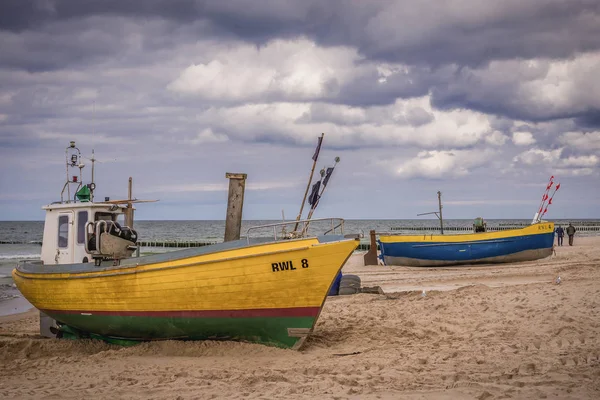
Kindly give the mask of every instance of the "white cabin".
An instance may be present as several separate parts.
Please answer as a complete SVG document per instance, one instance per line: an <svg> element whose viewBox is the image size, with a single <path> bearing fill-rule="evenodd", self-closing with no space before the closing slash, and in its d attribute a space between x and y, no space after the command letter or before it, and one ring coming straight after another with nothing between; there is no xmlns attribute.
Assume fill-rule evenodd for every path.
<svg viewBox="0 0 600 400"><path fill-rule="evenodd" d="M125 226L125 214L127 207L123 205L84 202L70 203L55 203L42 207L46 211L41 256L43 263L47 265L58 264L67 264L93 262L92 255L86 251L86 226L88 222L94 222L102 220L116 222Z"/></svg>
<svg viewBox="0 0 600 400"><path fill-rule="evenodd" d="M106 197L104 202L94 202L94 156L92 150L92 183L83 185L82 171L85 166L82 162L82 155L72 140L65 151L66 180L61 193L61 200L42 207L46 212L41 254L41 260L45 265L62 264L75 264L93 262L99 266L103 260L114 260L117 264L120 259L128 257L136 250L137 232L132 229L134 208L132 204L140 201L131 199L132 178L129 178L129 199L113 201Z"/></svg>

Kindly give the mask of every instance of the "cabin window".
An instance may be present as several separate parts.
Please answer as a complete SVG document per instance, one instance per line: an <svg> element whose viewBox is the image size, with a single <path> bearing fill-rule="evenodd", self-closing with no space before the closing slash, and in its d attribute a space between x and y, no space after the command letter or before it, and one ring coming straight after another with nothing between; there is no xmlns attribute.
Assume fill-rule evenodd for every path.
<svg viewBox="0 0 600 400"><path fill-rule="evenodd" d="M58 248L64 248L68 247L69 220L69 215L60 215L58 222Z"/></svg>
<svg viewBox="0 0 600 400"><path fill-rule="evenodd" d="M85 241L85 227L88 220L88 211L80 211L79 213L78 211L77 234L77 243L82 245Z"/></svg>

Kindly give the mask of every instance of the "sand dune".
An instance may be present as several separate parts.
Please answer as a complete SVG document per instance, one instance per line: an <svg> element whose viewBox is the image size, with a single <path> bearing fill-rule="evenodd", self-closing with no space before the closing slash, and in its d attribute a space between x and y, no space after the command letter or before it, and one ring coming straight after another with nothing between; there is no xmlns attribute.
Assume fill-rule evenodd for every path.
<svg viewBox="0 0 600 400"><path fill-rule="evenodd" d="M330 297L313 334L300 352L245 343L225 342L156 342L125 348L94 341L72 341L40 338L37 334L38 318L35 312L0 318L0 397L8 399L41 398L79 399L103 398L152 399L271 398L404 399L489 399L510 398L600 399L600 238L577 238L576 246L557 248L555 256L534 262L507 265L427 269L362 265L362 255L354 255L344 268L345 272L360 275L365 286L381 286L385 293Z"/></svg>

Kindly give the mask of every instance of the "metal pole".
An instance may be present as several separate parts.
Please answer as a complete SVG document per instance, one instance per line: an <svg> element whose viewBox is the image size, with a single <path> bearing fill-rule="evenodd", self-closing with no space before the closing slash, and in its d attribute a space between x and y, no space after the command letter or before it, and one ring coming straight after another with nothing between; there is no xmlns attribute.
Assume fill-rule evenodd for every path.
<svg viewBox="0 0 600 400"><path fill-rule="evenodd" d="M95 186L94 181L94 174L95 162L94 149L92 149L92 156L91 160L92 164L91 177L91 183L94 184L93 186L92 184L91 197L91 202L95 201L94 200L94 192Z"/></svg>
<svg viewBox="0 0 600 400"><path fill-rule="evenodd" d="M442 213L441 193L440 191L439 191L436 193L438 194L439 212L440 225L441 229L441 234L444 234L443 218Z"/></svg>
<svg viewBox="0 0 600 400"><path fill-rule="evenodd" d="M247 178L247 174L243 173L226 173L226 176L229 180L229 189L224 240L226 242L240 239L241 224L242 218L243 202L244 198L245 182Z"/></svg>
<svg viewBox="0 0 600 400"><path fill-rule="evenodd" d="M132 203L131 204L132 196L132 177L129 177L128 186L128 198L129 202L127 203L126 216L126 223L125 223L129 228L133 228L133 212L134 214Z"/></svg>

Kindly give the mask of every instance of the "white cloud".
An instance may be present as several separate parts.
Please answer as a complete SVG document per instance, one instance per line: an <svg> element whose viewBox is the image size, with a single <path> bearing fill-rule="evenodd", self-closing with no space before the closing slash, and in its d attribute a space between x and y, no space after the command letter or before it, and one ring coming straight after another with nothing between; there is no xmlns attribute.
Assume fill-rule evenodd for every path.
<svg viewBox="0 0 600 400"><path fill-rule="evenodd" d="M331 145L349 147L414 145L425 148L435 148L441 146L457 148L471 146L487 139L492 132L488 116L481 113L465 110L440 111L432 108L429 101L429 96L404 100L398 99L393 105L367 108L360 108L338 105L325 105L309 103L291 103L287 102L251 104L232 107L211 108L198 114L197 121L229 136L246 141L264 138L275 140L287 139L299 143L306 143L320 132L325 132ZM430 120L416 125L406 117L416 109L420 109L422 114L431 114ZM347 125L339 123L346 118ZM497 137L491 140L501 140Z"/></svg>
<svg viewBox="0 0 600 400"><path fill-rule="evenodd" d="M355 72L354 62L358 57L355 49L343 47L323 48L306 39L296 40L275 40L262 47L258 47L248 44L240 44L214 55L214 59L203 63L190 65L173 81L167 86L172 91L187 94L192 94L202 98L224 101L247 100L273 96L284 99L306 99L326 97L337 90L339 82Z"/></svg>
<svg viewBox="0 0 600 400"><path fill-rule="evenodd" d="M440 98L454 99L457 95L466 100L464 104L477 104L512 115L520 115L537 119L551 118L552 119L589 112L589 110L600 108L600 80L595 78L600 75L600 51L576 54L573 58L558 60L546 58L530 59L495 60L476 68L465 67L456 72L457 80L449 76L445 78L449 82L441 92Z"/></svg>
<svg viewBox="0 0 600 400"><path fill-rule="evenodd" d="M421 151L416 157L405 162L400 165L397 170L397 175L403 178L430 178L459 177L469 174L470 170L475 167L481 166L487 163L492 153L491 151L471 150L453 150L449 151Z"/></svg>
<svg viewBox="0 0 600 400"><path fill-rule="evenodd" d="M513 158L514 162L532 166L550 166L557 174L562 175L583 176L592 174L600 164L600 157L593 155L571 156L565 158L561 158L563 148L552 150L544 150L536 148L522 153Z"/></svg>
<svg viewBox="0 0 600 400"><path fill-rule="evenodd" d="M595 155L589 155L585 156L571 156L565 159L562 159L560 164L564 167L572 167L581 168L594 167L600 164L600 158Z"/></svg>
<svg viewBox="0 0 600 400"><path fill-rule="evenodd" d="M558 168L560 169L556 169L557 174L559 174L563 176L589 176L594 174L595 170L592 168L580 168L568 169L564 169Z"/></svg>
<svg viewBox="0 0 600 400"><path fill-rule="evenodd" d="M559 142L567 146L575 148L581 150L600 150L600 131L599 131L585 133L581 132L567 132L561 135L558 139Z"/></svg>
<svg viewBox="0 0 600 400"><path fill-rule="evenodd" d="M535 143L536 141L533 137L533 136L531 132L523 131L517 131L512 133L512 140L515 145L520 146L527 146Z"/></svg>
<svg viewBox="0 0 600 400"><path fill-rule="evenodd" d="M229 140L227 135L222 134L213 132L213 130L209 128L206 128L199 133L195 138L190 141L191 144L199 144L216 143L225 142Z"/></svg>
<svg viewBox="0 0 600 400"><path fill-rule="evenodd" d="M543 150L538 148L534 148L526 151L514 157L513 161L528 165L547 164L553 163L557 163L562 153L563 149L561 148L554 150Z"/></svg>
<svg viewBox="0 0 600 400"><path fill-rule="evenodd" d="M499 131L494 131L485 138L485 141L489 144L495 146L500 146L504 145L507 140L508 139L506 135Z"/></svg>

